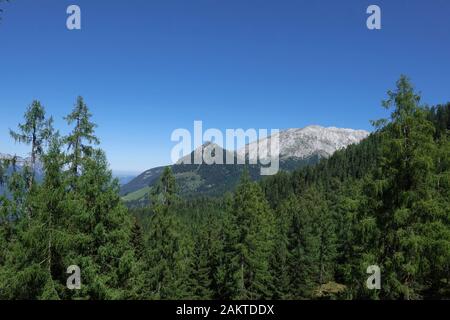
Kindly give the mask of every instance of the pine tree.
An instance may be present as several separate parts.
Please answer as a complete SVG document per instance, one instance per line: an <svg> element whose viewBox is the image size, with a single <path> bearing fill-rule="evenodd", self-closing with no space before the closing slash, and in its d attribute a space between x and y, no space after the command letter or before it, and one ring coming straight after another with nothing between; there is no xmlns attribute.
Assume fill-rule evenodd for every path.
<svg viewBox="0 0 450 320"><path fill-rule="evenodd" d="M93 149L92 144L96 145L100 143L98 139L95 135L96 124L92 123L90 119L92 115L89 110L82 97L78 97L77 101L73 110L65 119L69 125L75 124L73 130L66 138L66 142L68 145L68 150L72 152L68 156L68 162L70 163L73 176L77 176L79 173L79 168L84 157L88 157L92 155Z"/></svg>
<svg viewBox="0 0 450 320"><path fill-rule="evenodd" d="M144 263L144 267L141 284L141 297L145 299L177 299L189 297L188 288L188 276L190 272L189 249L187 245L187 241L179 221L173 212L175 204L177 200L175 180L170 169L166 167L161 177L158 185L152 199L153 209L153 215L150 221L148 233L146 241L146 251L143 259Z"/></svg>
<svg viewBox="0 0 450 320"><path fill-rule="evenodd" d="M196 224L196 231L193 235L193 246L192 250L190 284L192 295L190 298L200 299L204 300L212 298L214 294L212 286L213 282L215 269L214 268L214 260L219 252L215 251L213 247L216 243L212 237L212 225L206 225L205 222L201 223Z"/></svg>
<svg viewBox="0 0 450 320"><path fill-rule="evenodd" d="M289 294L290 298L297 299L308 298L312 297L312 292L317 285L317 275L319 274L318 257L318 238L314 231L314 216L312 211L318 203L311 203L308 198L297 198L293 196L285 202L282 208L285 213L292 216L292 221L289 226L288 235L288 246L289 254L287 262L290 279Z"/></svg>
<svg viewBox="0 0 450 320"><path fill-rule="evenodd" d="M82 149L91 151L83 152L80 158L68 157L72 161L77 158L79 171L75 177L72 170L66 171L67 163L71 169L72 164L61 151L61 139L55 136L48 151L41 155L44 171L44 181L30 190L25 190L25 180L21 172L15 172L8 179L8 189L12 197L3 207L13 222L15 233L9 243L4 265L0 271L0 277L4 282L10 298L27 299L115 299L127 297L133 283L135 259L133 249L130 244L131 236L131 221L127 211L120 200L118 182L112 178L104 153L83 144ZM74 292L66 288L66 268L71 265L77 265L81 268L82 278L82 289ZM24 207L33 211L33 218L23 217ZM93 141L98 139L92 136Z"/></svg>
<svg viewBox="0 0 450 320"><path fill-rule="evenodd" d="M192 245L191 261L190 290L193 294L192 298L201 299L213 299L220 298L221 290L221 286L223 279L222 269L223 243L223 220L222 203L216 203L209 200L202 201L202 203L197 204L197 208L190 209L195 211L194 216L191 214L186 218L193 222L190 227L193 246Z"/></svg>
<svg viewBox="0 0 450 320"><path fill-rule="evenodd" d="M144 237L142 228L137 218L134 218L131 233L131 244L134 251L134 254L137 259L141 259L142 256L144 252Z"/></svg>
<svg viewBox="0 0 450 320"><path fill-rule="evenodd" d="M34 100L24 115L25 123L18 125L19 132L16 132L10 129L10 135L16 142L23 143L27 145L31 145L31 153L30 151L31 159L31 172L28 183L28 187L30 190L34 180L36 162L40 156L42 156L46 144L50 138L53 132L52 124L54 119L46 119L44 107L39 103L41 102Z"/></svg>
<svg viewBox="0 0 450 320"><path fill-rule="evenodd" d="M80 164L82 174L76 179L75 191L69 195L70 223L70 230L74 230L74 245L71 249L71 254L67 259L68 265L77 265L82 269L84 285L81 290L76 292L72 298L111 299L120 299L125 297L132 284L135 259L134 251L130 243L131 237L132 221L121 201L119 194L119 186L117 180L113 180L104 153L100 150L92 149L90 157L84 157Z"/></svg>
<svg viewBox="0 0 450 320"><path fill-rule="evenodd" d="M438 145L439 149L435 158L436 173L433 178L433 184L435 187L433 198L434 215L422 230L426 236L424 245L425 249L425 257L427 262L423 264L421 277L421 281L428 284L425 289L428 296L435 299L450 298L450 138L448 129L446 134L442 134L439 138Z"/></svg>
<svg viewBox="0 0 450 320"><path fill-rule="evenodd" d="M312 203L316 203L316 211L314 215L314 226L318 241L318 252L319 256L318 265L319 269L318 280L319 286L333 279L334 275L334 266L336 255L336 246L335 221L332 213L329 208L325 198L322 195L321 191L312 189L312 193L317 193L318 196L314 199Z"/></svg>
<svg viewBox="0 0 450 320"><path fill-rule="evenodd" d="M234 194L233 205L227 221L225 245L226 255L224 260L225 268L225 291L228 298L239 299L259 299L271 297L272 277L269 269L270 259L274 245L274 218L272 213L259 185L251 181L247 171L243 175L242 179Z"/></svg>
<svg viewBox="0 0 450 320"><path fill-rule="evenodd" d="M372 297L376 297L376 290L368 291L365 282L360 280L367 278L366 272L367 266L375 264L373 260L367 254L367 248L371 248L374 243L374 239L378 237L378 233L373 233L374 229L374 221L372 217L367 218L367 213L365 209L365 199L362 189L363 181L350 179L336 187L335 191L331 197L332 204L330 208L335 214L337 239L336 244L336 257L335 278L338 283L345 283L347 287L346 298L352 298L358 296L366 298Z"/></svg>
<svg viewBox="0 0 450 320"><path fill-rule="evenodd" d="M65 212L67 183L63 172L64 156L61 151L61 143L59 137L55 136L52 140L48 152L42 156L43 166L45 175L43 183L30 195L29 204L35 214L32 220L23 231L20 243L22 252L26 252L26 263L25 268L22 272L22 278L27 278L26 274L29 272L30 276L38 278L36 274L41 274L42 282L39 287L35 282L23 286L27 290L36 292L36 296L31 296L30 299L59 299L65 288L65 268L62 258L67 251L66 221ZM33 289L29 290L32 285Z"/></svg>
<svg viewBox="0 0 450 320"><path fill-rule="evenodd" d="M380 244L379 262L382 266L384 278L383 285L383 293L386 298L399 298L410 299L419 297L419 293L423 288L419 279L422 266L427 263L424 259L426 235L424 231L439 215L434 204L433 193L433 173L435 169L433 159L436 152L436 146L433 141L434 131L433 125L427 120L425 110L419 106L420 98L415 92L408 79L403 76L398 80L396 91L388 91L388 99L382 104L387 108L393 108L390 119L376 122L383 140L380 167L375 173L371 194L374 214L379 228L383 234Z"/></svg>
<svg viewBox="0 0 450 320"><path fill-rule="evenodd" d="M34 248L29 245L34 239L30 235L31 228L38 222L34 220L39 214L36 209L37 205L34 200L37 195L37 191L34 185L35 167L37 160L43 156L48 141L52 134L52 119L46 120L44 109L38 101L34 101L27 110L24 116L25 120L24 124L19 124L19 132L10 131L11 137L17 142L24 143L31 146L31 165L18 169L16 156L4 162L5 167L2 171L2 183L6 182L7 197L2 197L1 204L2 217L0 217L4 250L6 250L2 257L3 263L0 264L0 281L5 289L0 289L1 295L7 298L35 298L39 296L46 274L38 260L40 256L39 250L33 250L39 244L33 244ZM10 171L9 175L4 175L5 171Z"/></svg>
<svg viewBox="0 0 450 320"><path fill-rule="evenodd" d="M25 215L16 216L12 223L15 231L13 237L9 239L9 248L5 265L2 274L6 276L2 281L8 289L9 298L20 299L58 299L57 289L59 289L56 279L57 260L52 258L56 248L61 249L57 244L57 237L64 228L58 230L57 221L62 212L63 204L62 197L65 193L64 187L60 188L57 182L60 178L59 174L63 164L63 158L57 150L57 143L53 142L48 152L40 157L46 174L43 183L29 191L24 198L24 207L30 208L34 214L32 219ZM10 214L16 210L12 204L18 202L14 199L6 209ZM16 173L9 182L21 176ZM23 189L26 179L16 180L23 181ZM26 191L19 191L20 194ZM18 193L16 189L13 193ZM11 183L10 187L15 185ZM56 141L56 137L52 140Z"/></svg>
<svg viewBox="0 0 450 320"><path fill-rule="evenodd" d="M293 217L294 213L293 211L295 198L292 194L288 198L288 200L284 200L276 209L275 213L276 223L274 244L274 250L272 254L270 268L273 280L272 290L274 299L290 299L291 297L290 289L291 283L291 273L289 269L289 263L291 259L289 232L290 232L293 222Z"/></svg>

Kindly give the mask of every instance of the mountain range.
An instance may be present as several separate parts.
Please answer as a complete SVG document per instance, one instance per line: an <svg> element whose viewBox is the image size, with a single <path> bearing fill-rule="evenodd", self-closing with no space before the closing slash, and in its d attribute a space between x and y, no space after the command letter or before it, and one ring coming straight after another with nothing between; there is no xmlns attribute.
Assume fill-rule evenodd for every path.
<svg viewBox="0 0 450 320"><path fill-rule="evenodd" d="M9 155L11 154L0 153L0 160L13 160L14 157L15 159L16 170L20 171L26 166L31 164L31 158L29 157L24 158L24 157ZM41 181L43 177L43 167L41 162L37 161L35 165L36 179L39 181ZM6 175L8 175L12 173L13 169L12 167L11 167L6 170ZM0 184L0 195L4 193L4 186Z"/></svg>
<svg viewBox="0 0 450 320"><path fill-rule="evenodd" d="M333 127L324 127L315 125L299 129L290 129L281 131L275 135L250 143L236 151L225 150L213 143L207 142L187 156L181 159L175 164L170 166L177 181L180 195L184 197L207 196L217 196L234 189L246 166L252 178L256 180L261 178L260 172L261 166L257 164L251 165L240 165L238 160L257 160L253 157L258 154L258 149L264 153L270 144L273 138L279 138L280 162L280 170L291 171L306 165L317 163L322 158L327 158L335 152L352 144L358 143L369 135L369 132L362 130L345 129ZM148 200L148 196L151 189L157 182L165 167L157 167L146 171L121 187L121 194L124 200L131 206L137 206L145 204ZM210 151L217 152L221 151L225 162L227 154L235 159L234 165L226 164L215 164L211 165L205 164L185 164L193 163L194 155L199 152Z"/></svg>
<svg viewBox="0 0 450 320"><path fill-rule="evenodd" d="M16 160L16 163L17 167L23 167L31 163L31 159L30 157L24 158L23 157L10 155L11 154L0 153L0 160L12 160L15 156ZM40 166L39 163L38 162L36 166L39 170Z"/></svg>
<svg viewBox="0 0 450 320"><path fill-rule="evenodd" d="M255 181L261 178L260 171L261 167L259 164L243 165L237 163L256 161L254 157L258 154L258 150L264 155L273 138L279 139L280 161L280 170L291 171L306 165L317 163L322 158L327 158L335 152L352 144L358 143L369 135L369 132L362 130L345 129L333 127L323 127L314 125L299 129L288 129L263 139L250 143L236 151L225 150L216 144L207 142L187 156L181 159L175 164L170 166L177 181L180 195L184 197L207 196L217 196L234 189L240 178L246 167ZM117 175L121 185L121 195L126 202L132 206L145 204L148 200L148 196L151 189L157 182L165 166L150 169L135 177L123 174ZM216 164L210 165L204 164L185 164L194 162L194 154L206 151L223 152L223 162L226 163L227 156L233 158L235 164ZM30 163L30 159L16 156L16 163L18 170ZM38 160L36 167L36 176L40 181L43 175L42 166ZM0 153L0 160L11 160L14 156L7 154ZM4 190L0 185L0 195Z"/></svg>

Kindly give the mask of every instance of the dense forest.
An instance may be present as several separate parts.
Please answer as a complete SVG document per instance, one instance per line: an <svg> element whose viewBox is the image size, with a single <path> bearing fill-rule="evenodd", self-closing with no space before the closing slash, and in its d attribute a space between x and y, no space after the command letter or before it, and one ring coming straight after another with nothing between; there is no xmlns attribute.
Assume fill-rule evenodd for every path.
<svg viewBox="0 0 450 320"><path fill-rule="evenodd" d="M316 164L254 182L248 173L244 173L236 190L221 197L189 199L179 197L175 180L169 167L164 171L145 208L127 209L120 198L118 182L113 179L104 152L98 148L99 143L88 107L80 96L71 113L65 118L72 131L65 137L53 128L53 122L38 100L31 104L17 130L10 132L13 139L30 147L31 162L25 168L18 168L14 158L1 161L0 182L7 189L7 195L0 196L0 299L441 299L450 297L450 104L431 107L421 105L420 98L407 78L402 76L382 105L390 111L390 118L374 121L375 131L360 144L351 146ZM366 285L367 268L373 264L381 267L381 290L369 290ZM66 269L72 265L81 267L81 290L68 290ZM36 182L35 167L38 160L43 165L44 179Z"/></svg>

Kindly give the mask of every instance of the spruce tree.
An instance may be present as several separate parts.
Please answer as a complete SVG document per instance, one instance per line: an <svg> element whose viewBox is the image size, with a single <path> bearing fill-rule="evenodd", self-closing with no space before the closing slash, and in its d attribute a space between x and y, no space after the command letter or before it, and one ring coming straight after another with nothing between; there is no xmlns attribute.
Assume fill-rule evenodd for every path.
<svg viewBox="0 0 450 320"><path fill-rule="evenodd" d="M274 299L290 299L291 297L290 291L291 281L291 273L289 269L289 263L291 259L291 254L289 246L289 232L292 226L293 220L293 211L295 198L292 194L288 199L283 201L275 210L276 217L274 245L274 250L271 257L270 269L272 276L272 289Z"/></svg>
<svg viewBox="0 0 450 320"><path fill-rule="evenodd" d="M10 245L5 265L2 274L6 276L2 281L8 289L9 298L20 299L59 299L57 290L61 287L57 284L58 277L58 262L54 255L57 249L59 254L63 253L62 248L58 246L58 236L65 233L65 228L59 224L64 205L62 198L65 193L64 187L58 184L64 160L59 152L57 143L53 142L48 152L41 156L45 173L45 177L43 183L27 193L25 197L25 206L33 211L33 218L31 219L27 216L17 216L13 221L15 233L13 238L10 238ZM15 209L12 201L6 208L10 215ZM18 186L11 182L20 177L17 172L10 178L11 186ZM16 194L18 190L14 190L11 194ZM25 185L25 179L15 181L22 181Z"/></svg>
<svg viewBox="0 0 450 320"><path fill-rule="evenodd" d="M383 297L395 299L399 298L408 299L419 298L423 285L420 280L421 268L434 261L427 261L424 255L426 248L426 231L439 217L440 213L435 205L433 190L433 185L435 165L433 158L437 151L436 146L433 141L434 127L426 117L424 109L419 106L420 98L415 92L410 81L403 75L398 82L396 90L388 92L388 99L382 104L387 108L393 110L389 119L379 121L375 123L383 140L380 167L375 173L370 196L373 204L372 209L382 236L380 243L379 262L382 266L383 278Z"/></svg>
<svg viewBox="0 0 450 320"><path fill-rule="evenodd" d="M270 259L274 246L274 230L275 224L273 215L259 185L251 181L248 172L245 171L234 194L233 204L227 220L225 245L226 255L224 260L225 268L225 291L228 298L237 299L262 299L271 297L272 277L269 269Z"/></svg>
<svg viewBox="0 0 450 320"><path fill-rule="evenodd" d="M289 225L288 236L288 246L289 254L287 262L290 278L289 295L291 299L298 299L311 298L314 288L318 285L319 263L318 254L319 240L314 228L315 210L316 202L310 202L310 196L298 198L293 196L285 202L282 209L286 214L292 216L292 221Z"/></svg>
<svg viewBox="0 0 450 320"><path fill-rule="evenodd" d="M79 168L84 157L92 156L93 146L99 144L99 140L95 135L96 124L92 123L90 119L92 115L89 110L82 97L79 96L73 110L65 119L69 125L75 124L72 132L65 138L70 152L68 155L68 161L71 167L72 175L76 177L79 173Z"/></svg>
<svg viewBox="0 0 450 320"><path fill-rule="evenodd" d="M141 259L142 256L144 252L144 237L142 228L137 218L133 218L133 224L131 232L131 244L134 251L134 254L137 259Z"/></svg>
<svg viewBox="0 0 450 320"><path fill-rule="evenodd" d="M24 116L25 123L18 125L19 131L17 132L10 130L11 137L17 142L26 144L31 146L30 157L31 155L31 161L30 165L31 169L31 173L29 177L28 186L30 190L34 180L36 162L40 156L42 156L46 144L52 135L53 129L52 127L53 119L46 119L45 110L39 101L34 100L29 107Z"/></svg>
<svg viewBox="0 0 450 320"><path fill-rule="evenodd" d="M190 298L195 299L202 299L204 300L213 298L214 293L212 288L215 270L213 261L217 258L215 255L219 254L212 246L216 244L212 238L212 229L213 225L207 225L204 223L199 223L195 226L196 231L193 235L193 246L192 250L190 284L192 295Z"/></svg>
<svg viewBox="0 0 450 320"><path fill-rule="evenodd" d="M223 251L223 213L216 207L217 203L203 203L212 201L206 199L202 204L198 204L198 208L193 208L190 210L195 210L195 218L189 215L189 220L195 220L190 227L190 232L192 239L191 260L190 291L193 295L192 298L201 299L209 299L220 298L222 279L223 276L221 266Z"/></svg>
<svg viewBox="0 0 450 320"><path fill-rule="evenodd" d="M170 168L166 167L161 177L155 192L152 193L152 197L153 215L150 220L146 242L146 251L143 258L144 263L141 284L140 294L143 299L176 299L187 298L190 296L188 290L188 276L190 272L189 249L187 245L187 240L178 219L174 213L174 206L177 200L175 179L172 174Z"/></svg>

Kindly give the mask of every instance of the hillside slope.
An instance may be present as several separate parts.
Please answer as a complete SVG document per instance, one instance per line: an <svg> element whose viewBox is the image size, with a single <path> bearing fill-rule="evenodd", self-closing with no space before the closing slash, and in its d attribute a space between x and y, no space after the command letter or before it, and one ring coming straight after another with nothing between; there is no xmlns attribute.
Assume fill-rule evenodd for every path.
<svg viewBox="0 0 450 320"><path fill-rule="evenodd" d="M174 165L170 166L177 181L180 195L184 197L209 196L218 196L234 189L246 166L251 176L255 180L261 179L260 165L216 164L211 165L203 164L183 164L192 162L195 152L201 152L208 148L221 151L225 162L227 153L233 155L236 164L238 159L250 159L254 151L262 150L264 152L273 137L268 137L258 142L251 143L234 153L223 149L219 146L208 142L187 156L181 159ZM280 170L291 171L310 164L315 164L322 158L328 157L336 151L359 142L370 134L365 131L348 129L328 128L317 126L310 126L302 129L291 129L280 132L278 136L280 143ZM158 180L165 167L158 167L146 171L121 188L121 194L126 202L145 203L148 198L148 194L151 188Z"/></svg>

